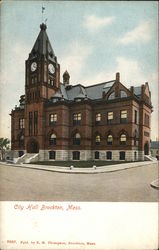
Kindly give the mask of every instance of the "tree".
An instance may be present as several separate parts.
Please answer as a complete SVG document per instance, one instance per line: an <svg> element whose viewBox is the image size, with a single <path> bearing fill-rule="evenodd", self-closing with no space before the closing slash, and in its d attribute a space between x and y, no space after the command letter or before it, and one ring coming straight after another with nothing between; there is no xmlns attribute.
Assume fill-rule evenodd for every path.
<svg viewBox="0 0 159 250"><path fill-rule="evenodd" d="M8 138L0 138L0 147L1 155L1 159L4 160L5 152L5 151L9 149L9 144L10 142Z"/></svg>

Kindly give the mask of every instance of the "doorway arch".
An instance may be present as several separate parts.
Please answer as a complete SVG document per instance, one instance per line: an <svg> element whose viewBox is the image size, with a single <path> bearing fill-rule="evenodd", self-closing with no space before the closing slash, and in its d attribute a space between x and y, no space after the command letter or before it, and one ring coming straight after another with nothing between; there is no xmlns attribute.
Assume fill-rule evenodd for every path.
<svg viewBox="0 0 159 250"><path fill-rule="evenodd" d="M149 155L149 145L147 141L144 146L144 155Z"/></svg>
<svg viewBox="0 0 159 250"><path fill-rule="evenodd" d="M39 151L39 145L38 141L34 139L30 139L27 144L27 153L38 153Z"/></svg>

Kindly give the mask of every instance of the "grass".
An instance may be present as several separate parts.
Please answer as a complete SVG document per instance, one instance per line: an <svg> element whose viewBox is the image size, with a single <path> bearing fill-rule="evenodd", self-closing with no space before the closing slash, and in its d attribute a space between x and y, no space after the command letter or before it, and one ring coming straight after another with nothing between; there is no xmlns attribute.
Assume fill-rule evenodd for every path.
<svg viewBox="0 0 159 250"><path fill-rule="evenodd" d="M122 161L39 161L41 162L36 162L32 164L42 165L59 166L66 167L70 167L72 164L74 167L81 168L90 168L94 165L99 166L104 166L109 165L129 163L125 161L120 162Z"/></svg>

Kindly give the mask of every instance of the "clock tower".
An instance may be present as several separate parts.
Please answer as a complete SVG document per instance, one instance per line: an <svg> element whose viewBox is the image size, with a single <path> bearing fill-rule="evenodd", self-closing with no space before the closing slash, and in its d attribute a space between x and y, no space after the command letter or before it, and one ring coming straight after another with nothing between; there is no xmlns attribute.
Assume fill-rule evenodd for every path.
<svg viewBox="0 0 159 250"><path fill-rule="evenodd" d="M40 32L25 64L26 69L25 90L25 121L29 121L25 125L25 147L28 153L34 153L39 152L39 149L44 149L44 140L45 136L43 135L45 128L45 118L44 105L47 100L50 99L59 88L60 84L60 65L58 64L57 59L53 50L46 31L47 27L43 22L40 26Z"/></svg>

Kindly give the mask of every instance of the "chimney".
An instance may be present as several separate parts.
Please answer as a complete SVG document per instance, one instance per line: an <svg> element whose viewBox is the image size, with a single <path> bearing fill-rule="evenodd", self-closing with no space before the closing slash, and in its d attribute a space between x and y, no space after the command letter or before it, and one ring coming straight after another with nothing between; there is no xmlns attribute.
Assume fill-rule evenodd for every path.
<svg viewBox="0 0 159 250"><path fill-rule="evenodd" d="M70 85L69 84L70 75L69 74L67 71L68 70L66 70L63 75L63 84L66 86Z"/></svg>
<svg viewBox="0 0 159 250"><path fill-rule="evenodd" d="M134 86L131 86L130 90L132 94L133 96L134 94Z"/></svg>
<svg viewBox="0 0 159 250"><path fill-rule="evenodd" d="M120 73L118 71L116 74L116 82L120 82Z"/></svg>

